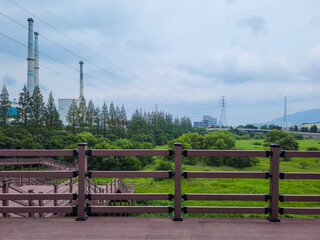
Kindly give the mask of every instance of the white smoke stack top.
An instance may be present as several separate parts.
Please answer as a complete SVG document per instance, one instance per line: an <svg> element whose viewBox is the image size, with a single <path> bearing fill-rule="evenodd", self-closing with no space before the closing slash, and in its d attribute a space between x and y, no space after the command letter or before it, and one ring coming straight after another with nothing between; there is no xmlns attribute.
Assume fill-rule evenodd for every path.
<svg viewBox="0 0 320 240"><path fill-rule="evenodd" d="M35 41L34 56L34 87L38 86L39 88L39 60L38 43L38 37L39 33L38 32L34 32L35 37Z"/></svg>
<svg viewBox="0 0 320 240"><path fill-rule="evenodd" d="M32 96L33 93L34 87L34 59L33 40L33 22L34 22L32 18L29 18L28 21L28 57L27 59L28 63L27 82L27 88L29 92Z"/></svg>
<svg viewBox="0 0 320 240"><path fill-rule="evenodd" d="M79 62L80 66L80 98L83 98L84 97L83 90L83 61L81 61Z"/></svg>

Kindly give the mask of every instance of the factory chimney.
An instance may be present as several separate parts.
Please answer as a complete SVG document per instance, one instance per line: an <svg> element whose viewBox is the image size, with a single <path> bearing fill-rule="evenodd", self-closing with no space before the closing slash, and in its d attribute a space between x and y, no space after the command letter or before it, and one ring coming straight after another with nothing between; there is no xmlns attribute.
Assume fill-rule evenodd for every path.
<svg viewBox="0 0 320 240"><path fill-rule="evenodd" d="M34 87L34 59L33 40L33 22L34 22L32 18L29 18L28 21L28 57L27 59L28 63L27 82L27 88L29 92L32 96L33 93Z"/></svg>
<svg viewBox="0 0 320 240"><path fill-rule="evenodd" d="M39 60L38 43L38 37L39 33L38 32L34 32L35 37L35 41L34 56L34 87L39 87Z"/></svg>
<svg viewBox="0 0 320 240"><path fill-rule="evenodd" d="M81 61L79 62L80 66L80 98L83 98L84 97L83 92L83 61Z"/></svg>

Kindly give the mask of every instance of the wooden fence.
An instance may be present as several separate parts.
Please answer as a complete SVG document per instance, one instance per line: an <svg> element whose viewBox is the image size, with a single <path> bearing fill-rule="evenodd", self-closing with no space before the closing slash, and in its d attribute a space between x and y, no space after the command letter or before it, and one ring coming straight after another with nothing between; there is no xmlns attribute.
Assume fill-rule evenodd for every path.
<svg viewBox="0 0 320 240"><path fill-rule="evenodd" d="M279 157L320 157L320 151L280 151L280 146L276 144L270 145L270 150L266 151L226 150L182 150L181 143L176 143L174 150L101 150L93 149L88 151L86 143L80 143L77 150L0 150L0 156L73 156L78 157L79 171L0 171L0 178L19 177L52 177L73 178L78 177L78 193L60 194L10 194L4 189L0 197L3 202L0 212L4 217L8 213L59 213L64 212L77 214L76 220L85 221L90 213L169 213L174 212L173 221L182 221L182 213L222 213L265 214L270 221L279 222L279 214L320 214L320 208L303 208L279 207L279 201L320 201L320 195L279 195L279 179L320 179L320 173L279 172ZM205 194L181 193L181 178L246 178L269 179L269 194ZM87 156L97 157L110 156L174 156L175 166L175 171L87 171ZM111 193L96 193L88 191L88 178L124 178L174 178L174 195L170 193L127 193L123 194ZM263 172L227 171L208 171L204 172L194 171L181 172L181 163L183 154L186 157L204 156L209 157L265 157L270 159L270 170ZM220 201L225 200L248 201L265 201L267 206L263 207L225 207L181 206L181 199L188 200L203 200ZM90 206L89 201L136 200L174 200L174 207L168 206ZM42 200L77 199L78 206L57 206L47 207L43 206L35 207L30 206L24 207L8 207L8 200L22 200Z"/></svg>

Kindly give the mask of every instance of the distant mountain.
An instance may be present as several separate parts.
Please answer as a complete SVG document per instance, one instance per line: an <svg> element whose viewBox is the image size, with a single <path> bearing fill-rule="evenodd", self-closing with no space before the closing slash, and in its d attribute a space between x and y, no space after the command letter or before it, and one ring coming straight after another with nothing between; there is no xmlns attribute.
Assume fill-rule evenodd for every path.
<svg viewBox="0 0 320 240"><path fill-rule="evenodd" d="M320 122L320 109L310 109L312 110L303 111L292 114L288 114L287 116L287 120L289 127L292 123L292 125L300 125L304 123L315 123ZM283 122L283 117L280 117L266 123L269 124L274 124L279 125L281 126Z"/></svg>

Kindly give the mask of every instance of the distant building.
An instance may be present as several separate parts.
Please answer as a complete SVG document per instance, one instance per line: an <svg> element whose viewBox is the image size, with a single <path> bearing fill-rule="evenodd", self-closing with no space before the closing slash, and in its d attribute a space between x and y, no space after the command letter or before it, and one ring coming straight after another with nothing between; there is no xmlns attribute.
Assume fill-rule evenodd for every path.
<svg viewBox="0 0 320 240"><path fill-rule="evenodd" d="M202 121L200 122L194 122L194 127L203 127L216 126L217 124L217 119L209 115L204 115Z"/></svg>

